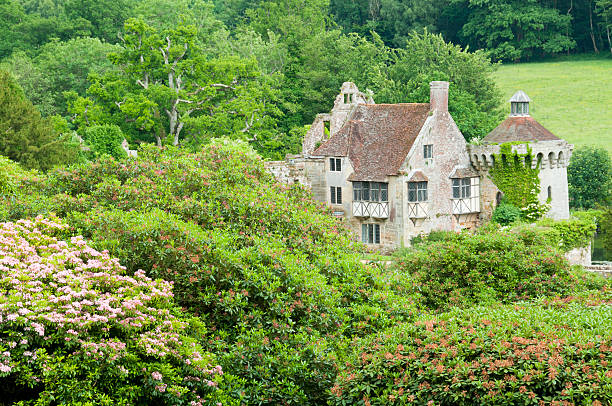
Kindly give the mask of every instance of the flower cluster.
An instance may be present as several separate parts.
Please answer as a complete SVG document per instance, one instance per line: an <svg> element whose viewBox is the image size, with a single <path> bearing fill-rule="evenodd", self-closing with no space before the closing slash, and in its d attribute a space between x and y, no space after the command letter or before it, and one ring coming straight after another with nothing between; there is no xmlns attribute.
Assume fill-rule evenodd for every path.
<svg viewBox="0 0 612 406"><path fill-rule="evenodd" d="M38 382L33 389L21 388L45 396L62 397L58 376L62 368L74 367L72 380L91 380L92 370L112 372L102 378L104 382L91 385L106 393L104 385L131 386L139 382L143 386L137 397L144 399L166 393L159 402L172 402L171 396L196 399L206 396L213 398L222 371L211 365L212 359L186 332L190 327L188 321L181 319L173 301L172 284L162 280L152 281L142 270L128 276L123 266L106 252L100 252L92 248L80 237L72 237L69 243L53 237L68 227L57 220L38 217L33 220L21 220L15 223L0 223L0 288L4 293L0 301L0 379L14 379L24 385ZM164 376L158 371L148 372L160 364L165 370ZM154 377L156 382L148 382L152 372ZM17 389L15 401L20 396ZM74 399L76 393L67 395Z"/></svg>
<svg viewBox="0 0 612 406"><path fill-rule="evenodd" d="M610 304L587 308L576 306L566 309L543 308L540 303L500 306L487 312L482 307L464 311L457 310L438 317L400 325L381 333L374 338L353 342L354 353L346 362L331 391L335 404L428 404L443 405L466 404L482 405L499 404L544 404L548 405L611 404L612 394L609 389L612 384L612 321ZM589 325L587 320L600 320L600 325Z"/></svg>

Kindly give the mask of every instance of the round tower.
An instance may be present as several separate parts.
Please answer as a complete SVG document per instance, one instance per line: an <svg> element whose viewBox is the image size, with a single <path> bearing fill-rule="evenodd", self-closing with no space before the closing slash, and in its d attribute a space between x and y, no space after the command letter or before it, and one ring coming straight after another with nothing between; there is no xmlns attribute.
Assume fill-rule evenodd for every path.
<svg viewBox="0 0 612 406"><path fill-rule="evenodd" d="M499 202L503 194L490 178L489 172L496 163L495 159L505 158L505 153L509 151L512 157L516 153L523 158L522 165L530 165L532 169L539 168L540 191L538 197L540 204L550 204L550 209L545 216L557 219L569 218L569 206L567 176L567 168L574 146L557 137L530 116L530 98L522 91L517 91L510 100L510 113L508 117L484 138L479 145L469 144L468 149L472 166L481 173L482 214L488 218Z"/></svg>

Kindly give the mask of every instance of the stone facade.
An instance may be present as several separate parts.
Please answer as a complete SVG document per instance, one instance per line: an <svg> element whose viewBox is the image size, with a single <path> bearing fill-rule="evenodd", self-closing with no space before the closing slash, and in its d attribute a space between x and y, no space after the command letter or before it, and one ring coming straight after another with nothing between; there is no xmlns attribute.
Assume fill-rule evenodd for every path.
<svg viewBox="0 0 612 406"><path fill-rule="evenodd" d="M302 154L287 157L285 161L266 163L266 167L280 182L304 184L311 189L316 199L330 206L336 216L345 218L360 240L379 250L389 250L408 245L413 237L436 230L458 230L476 227L491 214L498 201L499 191L487 175L499 151L501 142L495 142L495 138L526 138L524 143L513 143L513 147L522 152L528 142L541 168L540 177L542 188L539 199L547 202L549 190L552 194L550 215L555 218L568 218L568 208L566 168L571 154L572 146L554 136L523 113L528 111L528 97L523 93L518 100L523 104L511 108L521 113L518 122L514 114L486 137L483 145L468 145L448 111L448 82L431 82L430 87L430 103L375 104L371 97L363 93L352 83L345 82L330 113L318 114L304 138Z"/></svg>

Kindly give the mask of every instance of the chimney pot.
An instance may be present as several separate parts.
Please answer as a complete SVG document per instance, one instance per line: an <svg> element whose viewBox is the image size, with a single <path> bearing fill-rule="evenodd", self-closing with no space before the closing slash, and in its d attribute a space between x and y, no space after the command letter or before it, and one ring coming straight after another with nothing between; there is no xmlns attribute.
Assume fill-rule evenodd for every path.
<svg viewBox="0 0 612 406"><path fill-rule="evenodd" d="M445 81L431 81L430 84L430 110L444 113L448 111L448 96L449 82Z"/></svg>

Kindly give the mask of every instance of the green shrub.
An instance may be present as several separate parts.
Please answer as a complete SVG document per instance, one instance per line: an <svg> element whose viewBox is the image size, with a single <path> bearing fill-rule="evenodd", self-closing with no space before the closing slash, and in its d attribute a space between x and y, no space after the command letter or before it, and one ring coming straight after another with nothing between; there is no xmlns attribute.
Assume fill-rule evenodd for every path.
<svg viewBox="0 0 612 406"><path fill-rule="evenodd" d="M590 244L594 236L597 226L593 218L573 218L565 220L542 219L535 224L543 228L547 238L551 245L559 247L562 251L566 252L574 248L585 247Z"/></svg>
<svg viewBox="0 0 612 406"><path fill-rule="evenodd" d="M507 302L549 294L560 294L569 293L574 285L568 263L558 251L543 244L544 239L537 239L532 235L517 235L509 231L498 231L485 234L459 234L452 240L422 244L398 257L396 265L398 269L410 276L415 293L421 295L424 305L431 309L443 309L449 306L467 307L473 304L497 301Z"/></svg>
<svg viewBox="0 0 612 406"><path fill-rule="evenodd" d="M422 235L422 234L412 238L411 241L411 245L414 246L424 243L428 242L447 241L452 240L457 237L457 232L453 231L435 230L428 233L430 234Z"/></svg>
<svg viewBox="0 0 612 406"><path fill-rule="evenodd" d="M128 157L126 151L122 148L121 144L125 138L121 130L118 126L109 124L88 127L85 131L84 140L91 150L92 157L96 157L105 155L109 155L117 159Z"/></svg>
<svg viewBox="0 0 612 406"><path fill-rule="evenodd" d="M3 402L29 404L171 405L220 401L228 401L218 385L225 386L221 368L215 364L213 356L202 348L199 341L207 332L200 320L183 316L174 303L171 283L161 280L151 280L141 270L127 276L123 267L106 253L94 250L80 237L72 237L69 242L55 238L66 233L66 225L39 217L32 221L22 219L16 223L0 223L0 265L0 288L3 292L0 302L0 390Z"/></svg>
<svg viewBox="0 0 612 406"><path fill-rule="evenodd" d="M515 206L509 203L502 202L501 204L497 206L493 212L491 220L501 225L508 225L518 220L521 216L521 210Z"/></svg>
<svg viewBox="0 0 612 406"><path fill-rule="evenodd" d="M353 242L353 235L303 188L280 186L265 172L262 161L244 144L219 140L194 155L175 149L146 148L140 151L137 159L120 162L107 156L92 163L53 171L43 189L54 210L64 216L75 234L83 234L99 250L106 249L126 266L128 274L144 268L151 277L173 281L176 301L187 311L203 320L210 329L206 348L217 355L224 370L245 380L242 401L247 404L323 404L337 372L337 361L343 351L345 338L370 334L414 317L417 309L404 283L397 283L397 277L374 265L361 265L361 246Z"/></svg>
<svg viewBox="0 0 612 406"><path fill-rule="evenodd" d="M608 290L595 295L589 306L565 300L528 304L482 307L465 310L456 310L436 317L424 316L414 323L403 323L369 338L352 342L353 353L342 365L342 370L331 392L333 405L388 405L399 404L438 405L506 405L563 404L603 405L612 403L612 316L612 293Z"/></svg>

